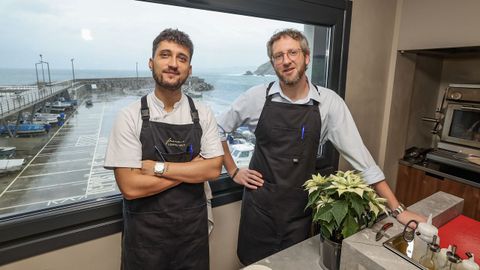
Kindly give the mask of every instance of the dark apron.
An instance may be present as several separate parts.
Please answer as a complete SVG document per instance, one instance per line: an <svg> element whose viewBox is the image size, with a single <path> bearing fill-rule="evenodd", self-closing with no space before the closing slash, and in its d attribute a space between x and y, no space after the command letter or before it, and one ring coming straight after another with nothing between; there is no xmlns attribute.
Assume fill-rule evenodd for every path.
<svg viewBox="0 0 480 270"><path fill-rule="evenodd" d="M255 132L256 138L256 144L249 168L260 172L264 180L263 186L255 190L244 188L237 252L240 261L246 266L308 238L311 226L311 209L305 210L307 202L307 193L302 186L311 176L315 171L316 156L319 144L321 121L317 101L313 101L313 105L301 105L273 102L268 94L273 82L266 89L267 97Z"/></svg>
<svg viewBox="0 0 480 270"><path fill-rule="evenodd" d="M152 196L131 200L124 199L123 209L124 221L122 257L122 270L159 269L196 269L209 270L208 228L206 200L203 183L197 184L183 183L177 186ZM146 96L141 98L142 127L140 138L142 145L142 160L149 160L175 162L186 162L190 161L199 154L202 131L199 121L198 113L191 98L187 96L189 102L193 124L177 125L149 121L149 111Z"/></svg>

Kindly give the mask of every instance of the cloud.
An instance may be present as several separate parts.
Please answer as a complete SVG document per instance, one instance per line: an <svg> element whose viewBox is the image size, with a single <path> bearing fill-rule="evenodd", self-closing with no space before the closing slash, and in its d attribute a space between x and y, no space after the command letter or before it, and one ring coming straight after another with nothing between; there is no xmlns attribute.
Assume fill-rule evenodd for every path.
<svg viewBox="0 0 480 270"><path fill-rule="evenodd" d="M39 53L43 53L54 68L69 68L70 59L74 58L79 68L90 69L131 69L137 63L146 63L151 53L152 41L159 32L168 27L177 28L189 34L195 44L194 66L196 70L212 67L255 66L267 61L265 44L269 37L276 29L288 27L303 28L302 24L278 21L231 14L172 6L139 1L123 0L91 0L75 1L53 0L0 0L0 17L0 51L1 67L31 67L37 60Z"/></svg>

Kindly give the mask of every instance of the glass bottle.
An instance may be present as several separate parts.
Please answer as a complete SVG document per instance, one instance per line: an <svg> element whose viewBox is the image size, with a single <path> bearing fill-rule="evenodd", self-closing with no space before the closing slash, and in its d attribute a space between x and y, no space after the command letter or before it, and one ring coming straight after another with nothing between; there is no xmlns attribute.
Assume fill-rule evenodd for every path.
<svg viewBox="0 0 480 270"><path fill-rule="evenodd" d="M429 243L428 246L427 252L420 258L419 263L425 267L430 270L436 270L437 266L436 261L437 263L436 257L440 249L439 245L437 244L436 243L437 236L435 235L434 234L432 243Z"/></svg>
<svg viewBox="0 0 480 270"><path fill-rule="evenodd" d="M453 245L452 247L452 251L448 251L447 254L447 263L439 270L454 270L456 269L458 264L462 261L458 255L456 253L456 249L457 249L456 245Z"/></svg>

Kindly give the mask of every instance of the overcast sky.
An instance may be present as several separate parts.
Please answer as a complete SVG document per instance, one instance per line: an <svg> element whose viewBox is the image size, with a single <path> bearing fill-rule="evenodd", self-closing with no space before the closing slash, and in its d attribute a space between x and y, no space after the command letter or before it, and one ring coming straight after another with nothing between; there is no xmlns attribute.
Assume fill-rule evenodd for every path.
<svg viewBox="0 0 480 270"><path fill-rule="evenodd" d="M137 61L141 70L147 69L147 61L151 54L151 44L156 35L166 27L177 28L189 34L195 46L195 51L192 63L194 70L257 66L267 61L265 43L276 30L291 27L303 30L303 25L299 24L184 8L130 0L83 0L79 1L57 0L0 0L0 68L33 68L35 63L39 61L39 54L43 54L44 60L49 61L51 69L70 68L70 59L74 58L76 69L108 69L133 70Z"/></svg>

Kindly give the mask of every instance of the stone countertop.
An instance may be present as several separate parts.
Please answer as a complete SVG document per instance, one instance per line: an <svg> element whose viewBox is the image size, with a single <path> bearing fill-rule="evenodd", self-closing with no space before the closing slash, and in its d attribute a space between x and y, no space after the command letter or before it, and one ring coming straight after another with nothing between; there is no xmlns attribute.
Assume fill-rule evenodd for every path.
<svg viewBox="0 0 480 270"><path fill-rule="evenodd" d="M373 270L377 269L400 270L417 270L417 267L405 260L383 246L383 242L403 231L404 226L390 216L374 225L372 228L368 228L361 231L344 240L342 245L341 262L340 269L366 269ZM323 269L319 266L319 237L317 235L308 239L293 246L268 257L254 264L264 266L274 270L283 270L300 269L319 270ZM463 208L463 199L457 197L444 192L438 192L422 200L407 208L408 209L427 216L432 213L434 226L439 227L460 214ZM375 239L376 232L387 222L393 222L394 226L388 230L382 241L376 242ZM245 270L250 269L247 266Z"/></svg>
<svg viewBox="0 0 480 270"><path fill-rule="evenodd" d="M322 270L319 264L319 250L320 240L318 234L295 245L270 256L254 264L244 268L244 270L254 270L257 265L265 266L273 270L307 270Z"/></svg>

